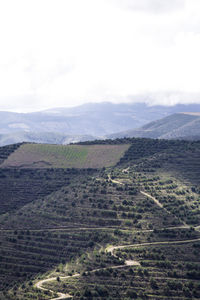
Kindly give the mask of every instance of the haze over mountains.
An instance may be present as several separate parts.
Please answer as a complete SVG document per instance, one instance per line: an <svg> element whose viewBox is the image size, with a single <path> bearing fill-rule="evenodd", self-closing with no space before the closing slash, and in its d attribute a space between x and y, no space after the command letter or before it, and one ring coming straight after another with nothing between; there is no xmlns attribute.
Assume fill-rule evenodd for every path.
<svg viewBox="0 0 200 300"><path fill-rule="evenodd" d="M138 129L128 130L128 131L115 134L108 136L110 138L135 137L149 138L170 139L186 139L193 140L200 139L200 113L177 113L166 117L149 123L145 125Z"/></svg>
<svg viewBox="0 0 200 300"><path fill-rule="evenodd" d="M174 106L149 106L144 103L122 104L116 104L106 102L102 103L86 104L71 108L56 108L39 112L28 113L0 112L0 145L10 144L25 141L29 142L50 143L66 144L79 141L92 140L97 138L130 136L160 138L173 138L191 135L190 133L191 129L194 136L199 134L199 116L195 115L181 115L176 113L185 112L196 112L200 111L200 104L195 104L183 105L179 104ZM165 118L161 121L153 123L150 122ZM176 114L173 116L165 119L171 114ZM187 124L188 127L183 127Z"/></svg>

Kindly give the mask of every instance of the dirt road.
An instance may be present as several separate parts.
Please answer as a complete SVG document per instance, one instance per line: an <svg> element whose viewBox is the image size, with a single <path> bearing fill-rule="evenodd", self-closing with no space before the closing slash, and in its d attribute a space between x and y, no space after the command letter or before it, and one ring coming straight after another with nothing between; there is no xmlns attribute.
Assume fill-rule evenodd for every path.
<svg viewBox="0 0 200 300"><path fill-rule="evenodd" d="M115 250L129 248L139 247L157 245L162 245L167 244L165 245L173 244L177 244L190 243L200 241L200 237L196 239L182 240L177 241L173 241L153 242L141 243L128 245L110 246L106 248L106 251L111 253L112 255L116 257L114 253ZM45 279L44 279L38 282L34 285L37 288L41 290L48 291L52 293L55 293L51 290L43 287L43 284L49 282L58 280L57 279L57 277L53 277ZM140 264L138 261L130 260L126 260L124 264L122 265L108 267L114 269L121 268L129 266L140 266ZM72 296L68 294L64 294L59 292L57 292L58 297L54 298L51 298L51 300L68 299L72 298ZM78 273L71 276L68 276L60 277L60 280L66 279L74 277L78 277L82 276ZM101 269L96 269L89 272L92 272L102 270L107 268L103 268Z"/></svg>
<svg viewBox="0 0 200 300"><path fill-rule="evenodd" d="M146 196L154 201L160 208L164 208L162 204L154 197L143 191L140 191L140 193Z"/></svg>

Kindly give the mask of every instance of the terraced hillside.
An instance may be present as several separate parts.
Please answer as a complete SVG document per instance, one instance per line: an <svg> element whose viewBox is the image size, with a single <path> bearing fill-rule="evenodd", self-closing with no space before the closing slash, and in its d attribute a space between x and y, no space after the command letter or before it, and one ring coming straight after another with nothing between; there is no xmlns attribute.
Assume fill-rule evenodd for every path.
<svg viewBox="0 0 200 300"><path fill-rule="evenodd" d="M23 144L17 143L19 144L7 145L9 146L0 147L0 163L4 163L2 162L7 159L10 155L13 152L21 146Z"/></svg>
<svg viewBox="0 0 200 300"><path fill-rule="evenodd" d="M13 198L7 196L7 204L17 205L15 210L8 209L6 213L0 214L0 268L0 299L65 299L69 298L82 299L200 299L200 263L199 259L200 237L200 171L198 167L200 160L200 142L173 141L142 139L119 139L115 141L106 141L112 146L126 146L127 150L116 165L99 169L90 169L40 168L6 168L2 164L1 173L7 176L0 177L1 186L10 180L9 173L16 177L15 188L22 186L22 182L30 187L35 179L35 191L40 181L52 187L47 194L37 194L34 199L33 192L26 193L27 201L18 206L22 202L17 192ZM78 147L104 146L105 141L98 141L77 145ZM3 193L6 195L6 186Z"/></svg>
<svg viewBox="0 0 200 300"><path fill-rule="evenodd" d="M35 144L24 144L12 154L8 158L1 166L3 168L13 167L24 168L98 168L107 167L115 165L129 147L127 144L117 145L69 145L65 146L61 145Z"/></svg>
<svg viewBox="0 0 200 300"><path fill-rule="evenodd" d="M38 199L38 198L42 198L49 194L58 190L63 186L68 186L73 178L79 178L80 176L84 176L88 174L93 174L96 170L89 170L85 169L80 171L75 169L52 169L48 170L42 169L24 169L11 168L7 169L3 168L0 171L0 187L1 191L0 196L1 214L16 210L22 207L28 203Z"/></svg>
<svg viewBox="0 0 200 300"><path fill-rule="evenodd" d="M129 261L136 260L138 264L132 265L118 265L106 266L106 268L98 269L87 272L85 276L73 276L52 282L45 282L43 286L48 289L59 290L64 295L69 292L75 299L155 299L200 299L200 293L199 276L200 264L198 252L200 243L196 242L192 242L185 244L180 242L176 244L172 242L171 244L142 244L130 247L116 252L116 256L123 261Z"/></svg>

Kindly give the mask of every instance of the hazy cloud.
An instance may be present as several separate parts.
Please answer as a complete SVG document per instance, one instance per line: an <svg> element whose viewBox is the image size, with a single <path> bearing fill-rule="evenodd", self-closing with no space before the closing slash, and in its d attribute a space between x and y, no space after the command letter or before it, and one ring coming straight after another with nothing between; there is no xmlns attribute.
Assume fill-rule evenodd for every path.
<svg viewBox="0 0 200 300"><path fill-rule="evenodd" d="M153 103L174 103L187 100L184 95L192 94L188 101L198 101L200 90L199 80L200 76L200 0L194 0L99 0L17 0L0 1L0 109L31 110L35 110L59 106L71 106L89 102L99 102L104 101L123 102L136 99L134 95L156 95L147 100ZM180 93L174 92L169 96L168 91L180 91Z"/></svg>
<svg viewBox="0 0 200 300"><path fill-rule="evenodd" d="M135 11L142 11L148 13L168 13L176 11L184 8L185 4L185 0L117 0L117 2L123 7L128 8L126 9L131 9Z"/></svg>
<svg viewBox="0 0 200 300"><path fill-rule="evenodd" d="M74 70L74 65L70 64L65 64L61 59L61 61L57 61L55 65L53 66L46 67L42 69L39 68L38 63L32 63L25 67L25 71L29 77L30 79L30 84L32 91L36 91L46 85L53 84L55 80L59 80L59 78L68 74ZM37 75L39 74L40 76Z"/></svg>
<svg viewBox="0 0 200 300"><path fill-rule="evenodd" d="M145 94L141 94L132 96L129 97L129 102L143 102L151 106L152 105L161 105L170 106L178 104L179 104L200 103L200 93L186 93L175 91L165 91L161 92L156 92L154 93L150 92Z"/></svg>

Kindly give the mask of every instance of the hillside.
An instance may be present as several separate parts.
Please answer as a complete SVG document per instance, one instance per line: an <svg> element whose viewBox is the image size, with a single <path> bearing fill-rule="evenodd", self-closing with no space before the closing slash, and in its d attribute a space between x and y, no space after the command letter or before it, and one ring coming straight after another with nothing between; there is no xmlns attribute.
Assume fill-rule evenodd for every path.
<svg viewBox="0 0 200 300"><path fill-rule="evenodd" d="M63 134L56 132L36 132L16 131L18 132L14 132L5 134L0 134L0 146L2 146L16 143L29 142L36 143L57 144L64 144L62 145L83 141L92 140L96 139L93 136L89 135L69 135Z"/></svg>
<svg viewBox="0 0 200 300"><path fill-rule="evenodd" d="M69 168L99 168L112 166L116 164L128 149L130 145L123 144L119 145L65 145L67 146L60 145L38 144L23 144L6 159L0 166L2 168Z"/></svg>
<svg viewBox="0 0 200 300"><path fill-rule="evenodd" d="M129 130L133 128L138 128L150 122L167 116L174 113L185 112L200 111L200 105L196 104L168 106L149 106L145 103L115 104L107 102L101 103L87 104L71 108L56 108L44 111L31 113L0 112L0 145L3 145L22 142L51 143L67 144L71 142L75 142L87 140L92 140L97 137L101 138L111 134Z"/></svg>
<svg viewBox="0 0 200 300"><path fill-rule="evenodd" d="M85 142L64 148L58 145L19 144L0 148L1 161L0 176L1 195L0 202L0 299L10 300L55 299L117 299L200 299L200 261L199 257L200 239L200 141L187 141L128 138L115 140ZM100 168L92 168L88 160L84 168L77 167L61 168L55 162L67 149L71 151L71 164L77 153L82 153L84 147L89 151L96 149L104 152L104 160L100 160L100 154L95 155L95 159L101 161ZM54 158L54 164L49 169L48 165L21 167L22 160L33 150L45 154L46 159ZM120 149L121 155L108 166L106 160L111 149ZM78 154L79 163L83 158ZM70 161L69 155L66 160Z"/></svg>
<svg viewBox="0 0 200 300"><path fill-rule="evenodd" d="M129 130L125 132L122 132L107 136L110 138L135 137L155 138L166 139L189 139L198 140L200 137L200 113L179 113L171 115L159 120L151 122L138 129Z"/></svg>

